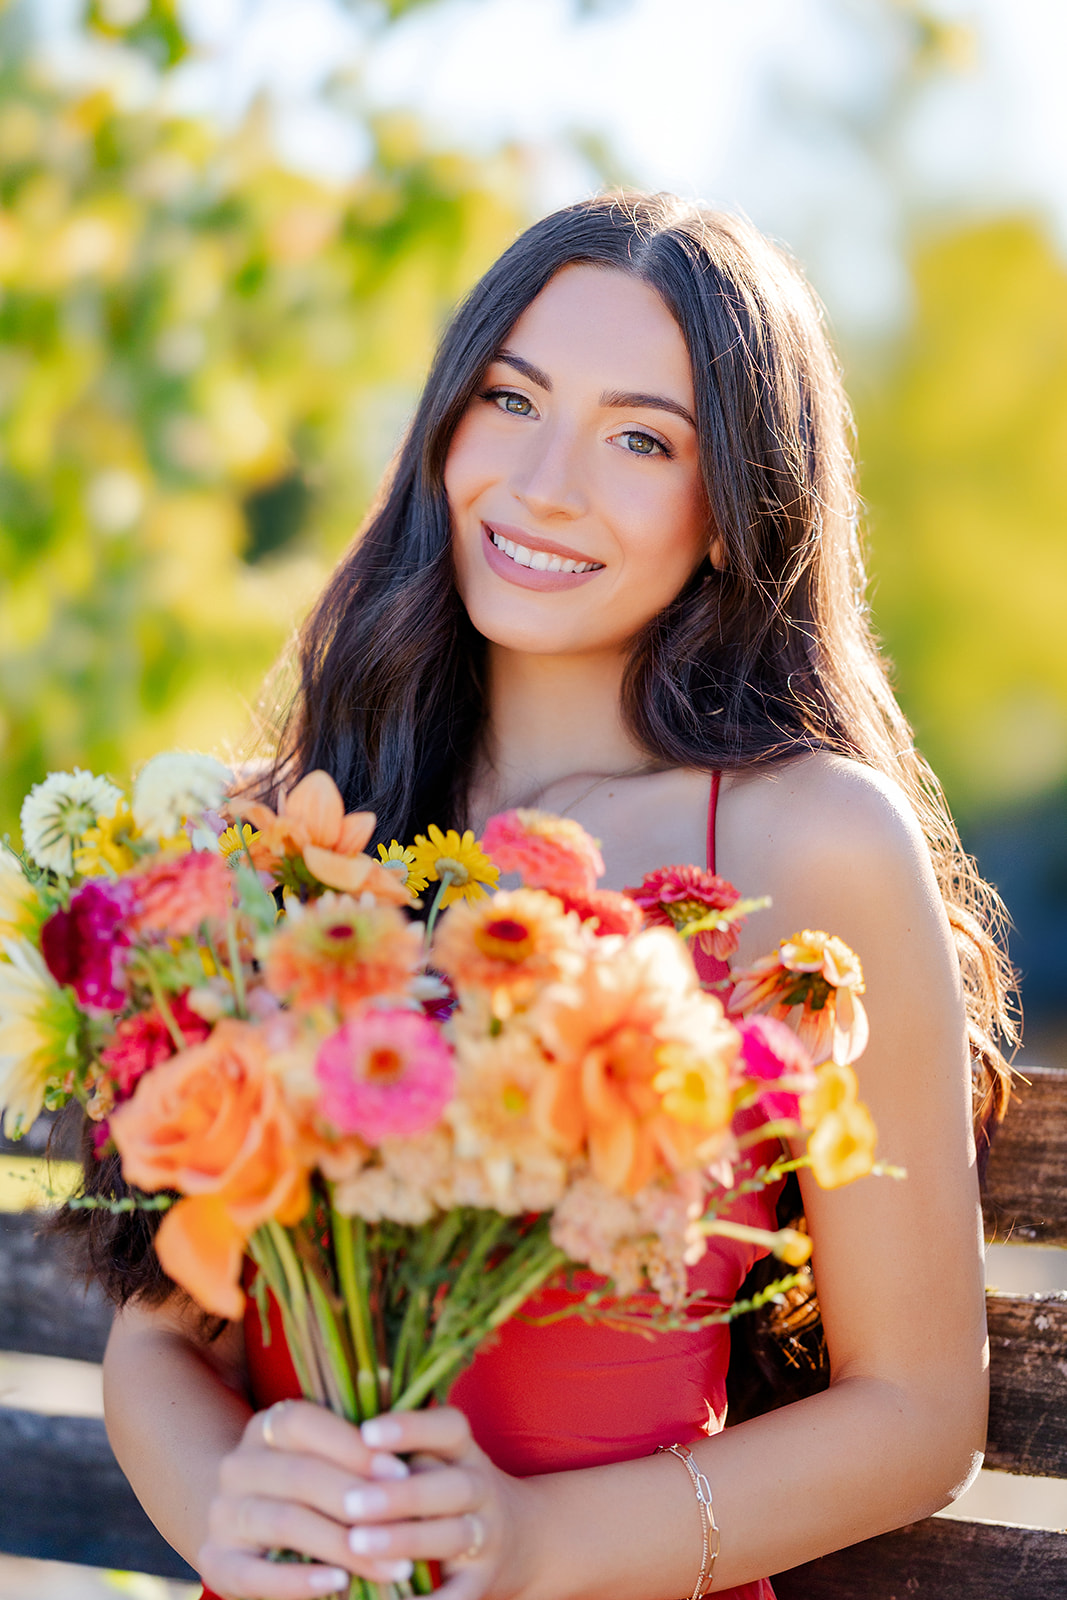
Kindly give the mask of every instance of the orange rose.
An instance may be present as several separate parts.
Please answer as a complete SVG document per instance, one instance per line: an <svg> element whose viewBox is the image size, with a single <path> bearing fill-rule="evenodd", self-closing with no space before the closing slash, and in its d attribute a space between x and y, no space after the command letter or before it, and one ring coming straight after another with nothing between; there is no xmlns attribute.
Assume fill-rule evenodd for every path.
<svg viewBox="0 0 1067 1600"><path fill-rule="evenodd" d="M263 1222L273 1219L286 1226L299 1222L309 1203L308 1173L296 1157L297 1131L274 1074L269 1070L267 1045L255 1025L225 1019L202 1044L183 1050L142 1078L132 1098L112 1114L111 1127L127 1181L149 1192L173 1188L183 1196L165 1215L155 1243L164 1270L210 1313L232 1319L242 1315L244 1300L239 1281L247 1240Z"/></svg>

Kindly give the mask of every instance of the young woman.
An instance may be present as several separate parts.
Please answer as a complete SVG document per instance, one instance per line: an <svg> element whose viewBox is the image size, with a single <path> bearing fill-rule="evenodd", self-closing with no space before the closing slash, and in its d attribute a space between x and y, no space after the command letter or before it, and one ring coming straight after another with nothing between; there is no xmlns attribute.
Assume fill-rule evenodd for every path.
<svg viewBox="0 0 1067 1600"><path fill-rule="evenodd" d="M574 205L529 229L477 286L447 332L411 430L377 506L304 631L300 691L280 744L277 786L324 766L354 808L375 810L381 839L407 839L431 820L480 827L491 813L520 804L573 815L601 840L611 888L635 883L656 865L705 861L771 907L750 917L737 959L742 965L801 927L837 932L863 956L872 1039L858 1070L886 1160L907 1168L906 1181L871 1178L832 1193L801 1180L831 1372L829 1389L725 1430L721 1424L728 1343L718 1331L647 1340L574 1322L537 1330L512 1323L455 1386L452 1405L355 1427L298 1400L263 1408L285 1390L273 1361L235 1324L211 1343L187 1305L141 1293L133 1270L104 1364L108 1426L117 1455L155 1522L220 1596L285 1600L333 1591L345 1573L403 1579L416 1557L444 1563L449 1600L675 1600L707 1586L702 1514L687 1464L656 1446L684 1445L711 1488L721 1541L711 1591L769 1600L768 1575L935 1511L967 1486L982 1459L986 1405L981 1231L972 1122L972 1068L984 1116L1000 1108L1007 1078L994 1033L1005 1026L1003 963L987 930L990 899L963 854L933 777L915 752L867 627L845 404L815 303L792 265L748 225L667 198L626 195ZM753 1255L716 1239L703 1268L729 1301ZM273 1546L307 1553L310 1565L269 1562Z"/></svg>

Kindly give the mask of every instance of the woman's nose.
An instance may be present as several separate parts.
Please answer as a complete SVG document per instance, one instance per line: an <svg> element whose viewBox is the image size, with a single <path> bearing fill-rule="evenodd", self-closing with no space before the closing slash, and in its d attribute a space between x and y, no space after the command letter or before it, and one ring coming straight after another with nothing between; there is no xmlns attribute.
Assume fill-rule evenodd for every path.
<svg viewBox="0 0 1067 1600"><path fill-rule="evenodd" d="M531 513L542 519L578 517L587 510L588 498L579 440L561 428L548 427L541 423L514 472L512 485L515 495Z"/></svg>

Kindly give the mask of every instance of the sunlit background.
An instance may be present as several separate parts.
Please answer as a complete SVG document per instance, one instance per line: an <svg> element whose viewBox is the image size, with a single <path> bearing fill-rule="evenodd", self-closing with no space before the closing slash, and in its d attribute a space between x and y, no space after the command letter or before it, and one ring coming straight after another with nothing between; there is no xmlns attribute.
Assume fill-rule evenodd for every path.
<svg viewBox="0 0 1067 1600"><path fill-rule="evenodd" d="M408 415L441 321L478 274L532 216L619 180L701 196L743 212L794 249L826 301L855 403L878 627L895 663L899 692L975 851L1008 900L1030 1024L1029 1060L1067 1060L1067 26L1063 0L198 0L0 0L0 831L16 831L20 796L48 770L83 765L118 776L161 746L241 747L262 678L361 518Z"/></svg>

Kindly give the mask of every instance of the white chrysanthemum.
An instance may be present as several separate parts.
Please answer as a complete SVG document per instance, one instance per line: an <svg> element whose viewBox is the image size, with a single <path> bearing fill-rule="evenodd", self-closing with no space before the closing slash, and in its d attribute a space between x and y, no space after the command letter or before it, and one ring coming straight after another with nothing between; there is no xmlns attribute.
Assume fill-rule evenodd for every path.
<svg viewBox="0 0 1067 1600"><path fill-rule="evenodd" d="M53 981L39 952L24 939L0 939L3 957L0 961L0 1108L4 1108L3 1134L11 1139L26 1131L42 1110L49 1079L61 1079L74 1063L68 1052L73 1043L77 1017L72 1003Z"/></svg>
<svg viewBox="0 0 1067 1600"><path fill-rule="evenodd" d="M27 854L40 866L67 877L74 873L73 848L101 817L113 818L122 799L121 791L108 780L76 767L73 772L52 773L30 791L23 802L20 818L23 841Z"/></svg>
<svg viewBox="0 0 1067 1600"><path fill-rule="evenodd" d="M208 810L217 810L234 779L230 770L214 757L203 753L171 751L150 758L133 784L132 811L137 827L148 837L163 838L176 834L187 817L196 817Z"/></svg>

